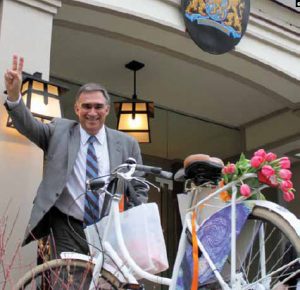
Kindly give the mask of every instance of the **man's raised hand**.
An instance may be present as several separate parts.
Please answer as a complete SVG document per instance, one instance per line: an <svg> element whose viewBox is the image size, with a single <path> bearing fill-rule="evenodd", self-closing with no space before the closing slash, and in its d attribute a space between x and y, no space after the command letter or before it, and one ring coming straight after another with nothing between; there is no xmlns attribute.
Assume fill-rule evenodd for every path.
<svg viewBox="0 0 300 290"><path fill-rule="evenodd" d="M8 94L8 100L13 101L17 101L19 97L20 92L22 83L22 74L24 62L24 58L22 57L18 57L17 55L13 55L12 68L7 70L4 76L6 89Z"/></svg>

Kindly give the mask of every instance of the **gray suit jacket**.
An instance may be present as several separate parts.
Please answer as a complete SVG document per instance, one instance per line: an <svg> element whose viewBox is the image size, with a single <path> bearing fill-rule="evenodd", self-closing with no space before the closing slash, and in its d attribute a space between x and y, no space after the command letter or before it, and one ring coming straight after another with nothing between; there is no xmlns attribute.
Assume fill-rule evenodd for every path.
<svg viewBox="0 0 300 290"><path fill-rule="evenodd" d="M42 182L40 184L34 201L30 219L26 231L23 243L25 245L34 239L38 239L50 233L47 225L46 216L49 211L64 190L67 180L71 173L80 147L80 136L79 123L75 121L66 119L54 119L50 124L44 124L35 119L25 105L22 100L19 104L10 110L6 103L5 105L16 129L42 149L45 155L45 162ZM138 163L142 163L139 145L135 139L121 132L107 128L106 129L110 162L110 168L112 169L124 162L130 157L135 158ZM147 193L141 189L138 194L144 203L147 199Z"/></svg>

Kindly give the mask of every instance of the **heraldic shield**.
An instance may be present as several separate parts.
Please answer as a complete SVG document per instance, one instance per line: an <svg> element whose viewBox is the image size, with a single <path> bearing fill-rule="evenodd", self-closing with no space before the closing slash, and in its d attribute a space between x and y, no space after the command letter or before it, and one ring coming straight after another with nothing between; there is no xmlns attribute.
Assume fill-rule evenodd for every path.
<svg viewBox="0 0 300 290"><path fill-rule="evenodd" d="M223 54L233 49L239 42L245 33L249 18L250 10L250 0L182 0L181 7L186 27L193 41L203 50L212 54Z"/></svg>

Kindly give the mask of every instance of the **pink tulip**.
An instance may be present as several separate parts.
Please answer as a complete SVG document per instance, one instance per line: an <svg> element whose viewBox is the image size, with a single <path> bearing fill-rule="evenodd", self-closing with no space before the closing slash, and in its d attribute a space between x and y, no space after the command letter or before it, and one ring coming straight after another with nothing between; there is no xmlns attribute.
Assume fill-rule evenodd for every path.
<svg viewBox="0 0 300 290"><path fill-rule="evenodd" d="M225 174L229 174L229 170L228 166L224 166L222 170L222 173Z"/></svg>
<svg viewBox="0 0 300 290"><path fill-rule="evenodd" d="M280 187L283 192L287 192L288 191L292 188L293 188L293 183L289 180L284 180L280 183Z"/></svg>
<svg viewBox="0 0 300 290"><path fill-rule="evenodd" d="M235 164L231 163L227 165L228 166L223 167L222 172L224 174L234 174L235 172L236 167Z"/></svg>
<svg viewBox="0 0 300 290"><path fill-rule="evenodd" d="M264 159L260 156L255 156L251 159L250 163L253 168L259 168L259 166L263 163Z"/></svg>
<svg viewBox="0 0 300 290"><path fill-rule="evenodd" d="M279 185L279 183L278 183L276 175L274 174L273 176L269 177L269 181L272 187L278 187Z"/></svg>
<svg viewBox="0 0 300 290"><path fill-rule="evenodd" d="M270 152L266 154L266 161L270 162L275 160L277 157L277 155L271 152Z"/></svg>
<svg viewBox="0 0 300 290"><path fill-rule="evenodd" d="M274 175L275 174L275 170L269 165L264 165L261 170L262 174L267 177L270 177Z"/></svg>
<svg viewBox="0 0 300 290"><path fill-rule="evenodd" d="M227 172L230 174L234 174L236 169L236 168L235 164L231 163L228 165L227 166Z"/></svg>
<svg viewBox="0 0 300 290"><path fill-rule="evenodd" d="M290 191L286 192L285 193L284 191L283 198L286 202L290 202L290 201L294 200L295 196L294 198L294 193Z"/></svg>
<svg viewBox="0 0 300 290"><path fill-rule="evenodd" d="M240 192L242 196L243 195L245 197L249 197L251 193L251 191L250 187L246 184L242 184L240 188Z"/></svg>
<svg viewBox="0 0 300 290"><path fill-rule="evenodd" d="M282 169L290 169L291 163L288 157L284 157L280 158L280 159L279 163Z"/></svg>
<svg viewBox="0 0 300 290"><path fill-rule="evenodd" d="M291 179L292 175L292 172L290 170L286 169L281 169L279 172L279 176L283 179L287 180Z"/></svg>
<svg viewBox="0 0 300 290"><path fill-rule="evenodd" d="M278 183L275 175L271 176L272 177L267 177L264 175L263 175L261 171L258 171L258 178L259 182L264 183L272 187L277 187L278 185Z"/></svg>
<svg viewBox="0 0 300 290"><path fill-rule="evenodd" d="M270 182L269 178L268 178L264 175L260 172L262 171L258 171L258 178L259 182L264 183L270 185L271 185Z"/></svg>
<svg viewBox="0 0 300 290"><path fill-rule="evenodd" d="M259 156L263 158L265 161L266 155L266 153L264 149L261 149L257 150L254 154L254 156Z"/></svg>

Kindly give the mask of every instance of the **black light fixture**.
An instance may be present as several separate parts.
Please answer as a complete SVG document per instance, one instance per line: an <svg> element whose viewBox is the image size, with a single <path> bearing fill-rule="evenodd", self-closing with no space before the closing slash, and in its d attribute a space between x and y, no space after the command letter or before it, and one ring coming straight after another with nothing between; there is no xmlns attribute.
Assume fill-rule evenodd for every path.
<svg viewBox="0 0 300 290"><path fill-rule="evenodd" d="M126 68L134 72L134 92L131 100L118 102L114 102L115 111L117 115L118 120L117 129L126 133L130 135L136 139L140 143L151 143L149 118L154 116L154 104L153 102L138 100L136 92L136 72L144 67L144 64L134 60L125 65Z"/></svg>
<svg viewBox="0 0 300 290"><path fill-rule="evenodd" d="M58 117L62 117L62 113L60 101L60 97L63 92L67 90L67 89L55 83L42 80L42 73L37 72L32 75L27 73L23 73L23 78L21 90L21 95L25 104L29 109L33 115L35 117L45 123L50 122L53 118ZM8 118L7 125L9 127L14 127L12 122L10 118Z"/></svg>

